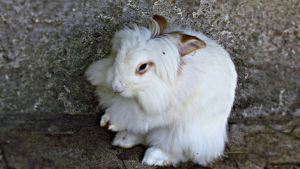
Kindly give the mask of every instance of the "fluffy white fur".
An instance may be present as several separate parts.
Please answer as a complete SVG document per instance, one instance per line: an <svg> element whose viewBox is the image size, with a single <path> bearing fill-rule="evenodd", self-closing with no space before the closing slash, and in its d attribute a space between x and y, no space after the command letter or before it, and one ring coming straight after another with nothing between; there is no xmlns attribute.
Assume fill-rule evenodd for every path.
<svg viewBox="0 0 300 169"><path fill-rule="evenodd" d="M86 72L87 79L97 87L96 92L99 96L101 106L105 107L106 111L101 120L101 126L108 124L109 130L118 131L112 145L128 148L138 144L143 144L150 147L146 152L142 164L153 165L175 165L179 162L192 161L201 165L205 165L222 155L227 138L226 129L227 121L234 99L237 76L234 65L228 53L214 41L199 32L180 30L185 34L195 36L205 42L207 46L184 56L180 56L176 44L165 35L175 30L166 30L158 36L150 38L152 30L137 26L132 29L126 28L116 33L112 41L112 52L107 58L94 62ZM145 62L153 62L153 66L142 76L135 73L137 66ZM115 93L115 88L122 90Z"/></svg>

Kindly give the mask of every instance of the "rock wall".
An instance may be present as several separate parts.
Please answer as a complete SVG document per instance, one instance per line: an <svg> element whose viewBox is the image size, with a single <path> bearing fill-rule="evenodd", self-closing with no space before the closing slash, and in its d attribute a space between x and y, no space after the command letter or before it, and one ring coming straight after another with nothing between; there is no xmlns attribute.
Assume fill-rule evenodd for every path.
<svg viewBox="0 0 300 169"><path fill-rule="evenodd" d="M300 77L299 73L300 61L299 3L297 0L253 1L223 1L219 0L209 1L182 1L161 0L157 1L82 1L49 2L19 1L13 2L7 1L1 2L1 46L0 50L1 62L0 70L1 85L1 112L6 113L25 112L23 113L38 111L56 113L69 113L74 114L96 112L100 109L97 105L97 101L93 94L93 88L88 84L83 76L85 70L90 63L106 56L110 51L109 42L114 32L128 25L137 24L146 26L150 17L154 14L159 14L165 16L169 22L184 27L189 26L196 30L201 31L224 46L230 53L237 67L239 78L236 100L232 115L247 117L267 116L272 114L281 115L289 115L299 111L300 95L299 91Z"/></svg>

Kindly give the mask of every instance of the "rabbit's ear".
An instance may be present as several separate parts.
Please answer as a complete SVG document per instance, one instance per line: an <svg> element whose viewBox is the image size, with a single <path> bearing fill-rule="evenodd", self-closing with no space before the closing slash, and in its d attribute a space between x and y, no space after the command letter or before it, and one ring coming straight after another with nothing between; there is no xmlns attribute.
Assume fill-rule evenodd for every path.
<svg viewBox="0 0 300 169"><path fill-rule="evenodd" d="M151 38L154 38L160 35L167 27L167 20L162 16L158 15L154 15L152 19L150 19L150 22L149 29L151 33Z"/></svg>
<svg viewBox="0 0 300 169"><path fill-rule="evenodd" d="M188 54L201 48L205 48L206 47L206 43L200 39L195 36L184 34L181 32L172 32L164 35L169 38L171 42L175 44L177 47L180 55L183 56L187 55Z"/></svg>

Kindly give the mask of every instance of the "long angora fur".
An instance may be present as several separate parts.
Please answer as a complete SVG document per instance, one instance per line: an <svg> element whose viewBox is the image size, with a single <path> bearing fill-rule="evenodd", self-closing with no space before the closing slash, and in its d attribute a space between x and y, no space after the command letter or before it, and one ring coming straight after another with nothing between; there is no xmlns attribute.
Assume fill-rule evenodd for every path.
<svg viewBox="0 0 300 169"><path fill-rule="evenodd" d="M222 155L227 138L226 128L228 119L234 100L237 77L235 67L228 53L217 43L199 32L182 30L166 29L166 20L161 16L156 15L151 19L150 28L136 26L132 29L126 28L117 32L112 39L112 50L109 56L93 63L86 72L86 77L96 88L96 92L100 99L100 105L104 107L106 111L101 120L101 126L108 126L109 130L118 131L112 144L121 147L128 148L138 144L143 144L150 147L146 152L142 164L151 165L175 165L179 162L192 161L201 165L205 165Z"/></svg>

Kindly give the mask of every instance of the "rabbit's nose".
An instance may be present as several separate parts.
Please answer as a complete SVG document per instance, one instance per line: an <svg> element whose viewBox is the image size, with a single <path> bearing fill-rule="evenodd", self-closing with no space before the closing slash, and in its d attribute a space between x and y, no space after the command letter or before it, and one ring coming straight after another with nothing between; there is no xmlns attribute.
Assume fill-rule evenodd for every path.
<svg viewBox="0 0 300 169"><path fill-rule="evenodd" d="M112 87L113 91L119 93L123 91L123 84L119 79L115 78L112 83Z"/></svg>

